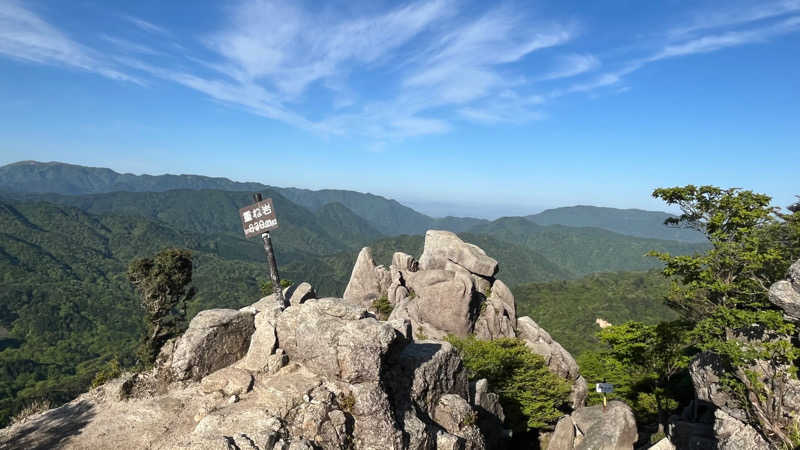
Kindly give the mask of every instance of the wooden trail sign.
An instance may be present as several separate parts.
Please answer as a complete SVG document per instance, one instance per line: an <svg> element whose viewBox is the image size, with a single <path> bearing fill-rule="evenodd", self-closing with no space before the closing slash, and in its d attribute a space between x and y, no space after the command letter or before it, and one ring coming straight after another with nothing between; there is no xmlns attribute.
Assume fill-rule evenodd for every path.
<svg viewBox="0 0 800 450"><path fill-rule="evenodd" d="M614 385L610 383L603 382L601 383L597 383L596 386L596 392L605 394L608 393L612 393L614 389Z"/></svg>
<svg viewBox="0 0 800 450"><path fill-rule="evenodd" d="M270 231L278 228L278 224L271 197L263 201L260 192L253 195L255 203L240 209L239 212L246 239L260 234L264 242L264 246L267 257L267 261L270 268L270 277L272 282L273 292L278 300L284 308L289 306L284 298L280 284L280 279L270 236Z"/></svg>
<svg viewBox="0 0 800 450"><path fill-rule="evenodd" d="M250 238L273 230L279 228L271 198L264 200L256 200L256 203L250 205L240 209L239 212L246 238ZM261 198L261 194L256 194L254 198Z"/></svg>

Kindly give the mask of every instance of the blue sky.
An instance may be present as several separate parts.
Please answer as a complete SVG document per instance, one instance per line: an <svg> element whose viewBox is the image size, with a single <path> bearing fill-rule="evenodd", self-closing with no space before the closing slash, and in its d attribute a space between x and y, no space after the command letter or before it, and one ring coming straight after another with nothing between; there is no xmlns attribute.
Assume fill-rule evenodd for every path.
<svg viewBox="0 0 800 450"><path fill-rule="evenodd" d="M225 2L1 1L0 17L0 164L26 159L63 161L137 173L193 173L286 186L353 189L397 198L426 212L481 216L530 213L545 207L579 204L664 209L650 194L653 188L693 183L746 188L772 195L779 206L789 204L800 191L800 0L739 2L735 1L479 2L444 0L409 2L278 2L251 0Z"/></svg>

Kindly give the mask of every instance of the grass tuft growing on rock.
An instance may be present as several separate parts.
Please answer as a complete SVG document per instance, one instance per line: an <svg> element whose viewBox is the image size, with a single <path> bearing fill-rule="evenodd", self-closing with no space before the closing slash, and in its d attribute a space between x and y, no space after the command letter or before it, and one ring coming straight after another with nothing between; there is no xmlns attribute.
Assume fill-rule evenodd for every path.
<svg viewBox="0 0 800 450"><path fill-rule="evenodd" d="M389 301L387 296L383 295L372 302L371 306L376 312L380 320L386 320L389 316L393 310L393 305Z"/></svg>

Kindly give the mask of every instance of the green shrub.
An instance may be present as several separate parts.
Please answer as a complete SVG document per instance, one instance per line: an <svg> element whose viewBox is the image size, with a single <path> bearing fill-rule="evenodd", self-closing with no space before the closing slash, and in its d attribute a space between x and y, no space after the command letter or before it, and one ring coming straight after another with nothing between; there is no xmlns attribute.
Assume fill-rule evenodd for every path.
<svg viewBox="0 0 800 450"><path fill-rule="evenodd" d="M266 281L261 283L260 288L262 295L267 296L273 294L273 285L271 281ZM289 287L293 284L293 281L284 279L280 279L280 285L282 289Z"/></svg>
<svg viewBox="0 0 800 450"><path fill-rule="evenodd" d="M393 310L393 306L388 300L388 298L385 294L372 302L371 306L376 312L380 320L386 320L389 316Z"/></svg>
<svg viewBox="0 0 800 450"><path fill-rule="evenodd" d="M94 378L92 382L92 388L95 388L121 375L122 371L118 359L115 357L107 363L105 367L98 371Z"/></svg>
<svg viewBox="0 0 800 450"><path fill-rule="evenodd" d="M521 340L506 338L489 341L482 341L473 337L461 338L450 336L447 340L458 350L464 362L470 380L487 379L491 390L498 394L507 418L507 423L515 432L523 432L540 428L550 428L563 414L571 387L569 383L551 372L547 367L543 358L531 352Z"/></svg>
<svg viewBox="0 0 800 450"><path fill-rule="evenodd" d="M191 252L184 249L168 248L159 252L152 258L142 258L134 260L128 267L127 278L141 296L141 303L144 308L148 330L138 353L142 365L146 367L154 362L162 346L167 340L180 334L185 327L186 315L186 303L196 295L196 288L187 286L192 280L193 266Z"/></svg>

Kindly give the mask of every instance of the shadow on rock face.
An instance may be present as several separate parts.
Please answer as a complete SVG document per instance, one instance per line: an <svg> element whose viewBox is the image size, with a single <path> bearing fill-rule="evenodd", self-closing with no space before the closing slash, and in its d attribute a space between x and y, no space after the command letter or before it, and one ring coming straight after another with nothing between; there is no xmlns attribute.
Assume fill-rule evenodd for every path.
<svg viewBox="0 0 800 450"><path fill-rule="evenodd" d="M437 431L442 428L437 425L432 418L437 403L442 396L448 394L455 394L467 399L469 394L466 373L461 360L455 350L449 343L443 342L417 341L409 344L398 353L393 354L389 359L390 368L384 380L394 407L395 417L403 432L404 446L408 447L412 442L417 443L434 442Z"/></svg>
<svg viewBox="0 0 800 450"><path fill-rule="evenodd" d="M52 410L41 416L24 423L7 441L0 441L0 449L16 449L43 450L61 447L69 437L80 434L82 429L86 426L95 415L94 406L85 400L74 404L70 403Z"/></svg>

